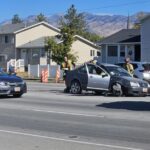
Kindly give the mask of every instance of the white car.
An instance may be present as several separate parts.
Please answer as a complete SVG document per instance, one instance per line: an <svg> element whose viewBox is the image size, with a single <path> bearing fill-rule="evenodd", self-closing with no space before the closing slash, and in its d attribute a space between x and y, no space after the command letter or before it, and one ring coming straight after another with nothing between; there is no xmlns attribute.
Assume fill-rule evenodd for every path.
<svg viewBox="0 0 150 150"><path fill-rule="evenodd" d="M150 84L150 62L129 62L133 65L134 69L134 77L135 77L148 81ZM118 65L122 67L123 67L124 63L125 62L123 62L115 64Z"/></svg>

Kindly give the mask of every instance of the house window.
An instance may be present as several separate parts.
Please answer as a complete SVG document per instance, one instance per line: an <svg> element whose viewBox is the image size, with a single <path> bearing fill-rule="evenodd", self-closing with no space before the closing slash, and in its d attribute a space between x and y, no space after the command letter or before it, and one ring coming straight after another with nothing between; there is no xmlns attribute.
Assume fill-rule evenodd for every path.
<svg viewBox="0 0 150 150"><path fill-rule="evenodd" d="M11 43L14 44L15 42L15 38L13 36L11 39Z"/></svg>
<svg viewBox="0 0 150 150"><path fill-rule="evenodd" d="M100 51L97 51L97 56L101 56L101 55Z"/></svg>
<svg viewBox="0 0 150 150"><path fill-rule="evenodd" d="M45 49L41 49L40 52L40 57L45 57Z"/></svg>
<svg viewBox="0 0 150 150"><path fill-rule="evenodd" d="M90 56L95 56L95 50L90 50Z"/></svg>
<svg viewBox="0 0 150 150"><path fill-rule="evenodd" d="M0 55L0 62L5 62L7 58L7 56L5 55Z"/></svg>
<svg viewBox="0 0 150 150"><path fill-rule="evenodd" d="M125 57L125 46L121 45L123 46L120 46L120 55L121 57Z"/></svg>
<svg viewBox="0 0 150 150"><path fill-rule="evenodd" d="M108 46L108 56L116 57L117 55L117 49L118 51L117 46Z"/></svg>
<svg viewBox="0 0 150 150"><path fill-rule="evenodd" d="M8 35L5 35L5 43L8 43L9 42L9 38Z"/></svg>

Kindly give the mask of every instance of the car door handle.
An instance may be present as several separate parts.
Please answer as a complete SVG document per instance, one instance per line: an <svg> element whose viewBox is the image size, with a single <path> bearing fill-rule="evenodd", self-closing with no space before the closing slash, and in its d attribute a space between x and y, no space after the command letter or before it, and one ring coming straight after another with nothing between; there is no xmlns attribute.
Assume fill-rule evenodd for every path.
<svg viewBox="0 0 150 150"><path fill-rule="evenodd" d="M93 76L90 76L90 78L93 78Z"/></svg>

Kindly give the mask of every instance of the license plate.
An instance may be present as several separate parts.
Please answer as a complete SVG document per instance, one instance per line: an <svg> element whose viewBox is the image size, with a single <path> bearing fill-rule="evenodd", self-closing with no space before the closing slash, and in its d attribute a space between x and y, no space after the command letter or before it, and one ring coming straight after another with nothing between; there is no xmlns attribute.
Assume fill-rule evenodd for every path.
<svg viewBox="0 0 150 150"><path fill-rule="evenodd" d="M147 93L148 91L148 89L147 88L143 88L143 92Z"/></svg>
<svg viewBox="0 0 150 150"><path fill-rule="evenodd" d="M14 90L16 92L20 92L21 88L20 90L20 87L15 87Z"/></svg>

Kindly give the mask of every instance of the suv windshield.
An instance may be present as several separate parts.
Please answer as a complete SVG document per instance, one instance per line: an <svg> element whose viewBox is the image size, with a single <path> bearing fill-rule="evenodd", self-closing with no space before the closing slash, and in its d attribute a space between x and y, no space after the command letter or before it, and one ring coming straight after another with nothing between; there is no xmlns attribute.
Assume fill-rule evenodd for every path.
<svg viewBox="0 0 150 150"><path fill-rule="evenodd" d="M105 66L108 72L112 75L122 76L126 76L131 77L129 73L124 69L120 67L116 66Z"/></svg>

